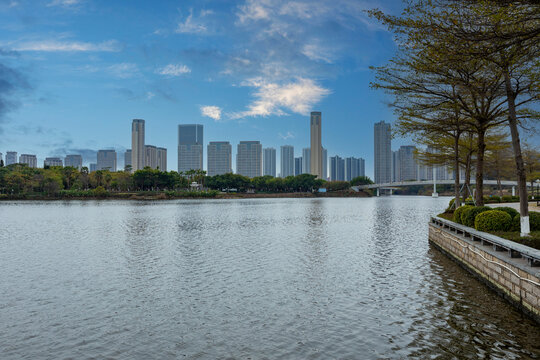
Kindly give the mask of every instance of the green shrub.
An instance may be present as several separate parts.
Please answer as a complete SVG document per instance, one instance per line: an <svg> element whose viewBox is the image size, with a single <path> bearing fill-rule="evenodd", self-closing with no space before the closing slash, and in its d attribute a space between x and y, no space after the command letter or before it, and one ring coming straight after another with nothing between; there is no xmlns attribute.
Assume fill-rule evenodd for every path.
<svg viewBox="0 0 540 360"><path fill-rule="evenodd" d="M501 201L501 200L500 196L490 196L488 197L484 197L485 203L500 203Z"/></svg>
<svg viewBox="0 0 540 360"><path fill-rule="evenodd" d="M477 215L483 212L492 210L492 208L491 207L483 206L476 206L465 210L464 211L461 216L461 220L463 225L471 227L475 227L475 219Z"/></svg>
<svg viewBox="0 0 540 360"><path fill-rule="evenodd" d="M512 202L512 196L508 195L504 195L504 197L503 195L501 199L502 201L503 202Z"/></svg>
<svg viewBox="0 0 540 360"><path fill-rule="evenodd" d="M510 229L512 225L512 219L510 215L506 212L498 210L488 210L480 213L476 216L474 224L475 229L486 232L491 231L506 231Z"/></svg>
<svg viewBox="0 0 540 360"><path fill-rule="evenodd" d="M462 224L461 219L462 214L466 209L474 207L469 205L465 205L460 207L454 211L454 216L453 218L456 223Z"/></svg>
<svg viewBox="0 0 540 360"><path fill-rule="evenodd" d="M497 210L502 211L507 213L511 216L512 220L517 214L518 216L519 212L513 208L509 207L498 207L494 209Z"/></svg>
<svg viewBox="0 0 540 360"><path fill-rule="evenodd" d="M99 197L106 197L108 194L107 190L102 186L98 186L93 190L94 196Z"/></svg>
<svg viewBox="0 0 540 360"><path fill-rule="evenodd" d="M540 212L529 212L529 219L530 231L540 231ZM512 223L511 230L514 231L520 231L520 220L520 215L518 212L512 219Z"/></svg>

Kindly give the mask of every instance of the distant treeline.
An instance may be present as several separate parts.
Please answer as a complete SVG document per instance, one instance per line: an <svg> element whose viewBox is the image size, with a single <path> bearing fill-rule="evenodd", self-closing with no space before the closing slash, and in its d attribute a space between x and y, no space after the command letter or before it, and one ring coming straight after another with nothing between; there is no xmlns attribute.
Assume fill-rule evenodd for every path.
<svg viewBox="0 0 540 360"><path fill-rule="evenodd" d="M264 192L313 192L323 187L330 191L335 191L349 189L351 185L359 185L373 183L368 177L359 177L350 182L340 181L328 182L309 174L304 174L282 178L267 176L251 178L236 174L229 174L210 176L206 176L205 171L199 170L192 170L184 173L172 171L166 172L149 168L138 170L133 173L126 171L111 172L107 170L101 170L90 172L85 166L81 170L71 167L59 167L31 168L23 164L15 164L0 168L0 194L40 194L52 196L69 191L87 191L92 190L97 194L103 194L107 192L169 191L193 190L191 184L195 182L200 185L197 189L201 188L220 191L243 192L249 191Z"/></svg>

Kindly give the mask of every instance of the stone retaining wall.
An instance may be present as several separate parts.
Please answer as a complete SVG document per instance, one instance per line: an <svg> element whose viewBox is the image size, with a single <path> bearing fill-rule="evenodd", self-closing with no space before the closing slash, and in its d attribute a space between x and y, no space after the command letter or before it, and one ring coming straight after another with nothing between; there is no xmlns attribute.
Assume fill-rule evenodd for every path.
<svg viewBox="0 0 540 360"><path fill-rule="evenodd" d="M430 223L429 228L429 241L473 274L517 307L540 323L540 267L531 267L522 259L511 258L507 252L498 252L491 246L482 245L466 238L449 230Z"/></svg>

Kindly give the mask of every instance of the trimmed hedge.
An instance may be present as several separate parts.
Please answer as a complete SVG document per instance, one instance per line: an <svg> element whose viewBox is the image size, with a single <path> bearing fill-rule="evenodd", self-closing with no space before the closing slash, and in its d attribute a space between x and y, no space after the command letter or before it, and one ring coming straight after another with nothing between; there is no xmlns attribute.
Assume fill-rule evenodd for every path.
<svg viewBox="0 0 540 360"><path fill-rule="evenodd" d="M464 210L461 216L461 220L463 225L471 227L475 227L475 219L477 215L483 212L493 210L491 207L485 206L476 206L471 208Z"/></svg>
<svg viewBox="0 0 540 360"><path fill-rule="evenodd" d="M476 230L487 232L492 231L508 231L512 226L512 219L510 215L506 212L498 210L488 210L482 212L477 215L474 222L474 226Z"/></svg>
<svg viewBox="0 0 540 360"><path fill-rule="evenodd" d="M469 205L464 205L455 210L453 218L454 222L461 224L462 224L461 218L462 214L466 209L474 207Z"/></svg>
<svg viewBox="0 0 540 360"><path fill-rule="evenodd" d="M540 231L540 212L529 212L529 217L530 231ZM513 217L512 220L512 225L511 227L513 231L520 231L520 217L519 213Z"/></svg>
<svg viewBox="0 0 540 360"><path fill-rule="evenodd" d="M493 209L496 210L502 211L507 213L511 216L512 220L517 214L518 216L519 212L513 208L509 207L498 207Z"/></svg>

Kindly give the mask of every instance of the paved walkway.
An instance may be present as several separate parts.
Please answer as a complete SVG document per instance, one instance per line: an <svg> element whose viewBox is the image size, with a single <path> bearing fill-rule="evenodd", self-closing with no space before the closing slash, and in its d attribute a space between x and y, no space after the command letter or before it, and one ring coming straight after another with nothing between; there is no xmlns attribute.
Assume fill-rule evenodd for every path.
<svg viewBox="0 0 540 360"><path fill-rule="evenodd" d="M496 203L494 204L485 204L488 206L496 208L497 207L511 207L515 209L519 212L520 203ZM536 205L536 201L532 202L529 202L529 211L533 211L540 212L540 207Z"/></svg>

